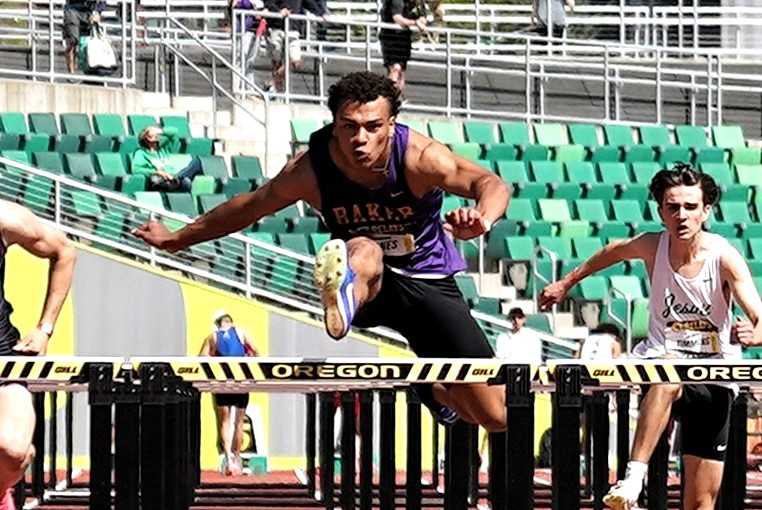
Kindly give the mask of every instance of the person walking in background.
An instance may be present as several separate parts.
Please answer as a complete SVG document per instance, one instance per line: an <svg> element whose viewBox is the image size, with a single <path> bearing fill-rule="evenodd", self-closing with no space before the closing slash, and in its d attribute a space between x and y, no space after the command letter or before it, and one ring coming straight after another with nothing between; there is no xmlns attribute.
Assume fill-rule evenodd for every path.
<svg viewBox="0 0 762 510"><path fill-rule="evenodd" d="M77 56L79 45L80 36L90 34L92 24L100 22L101 17L101 13L105 10L106 2L102 0L66 0L63 13L63 36L66 46L65 56L68 73L73 74L76 72Z"/></svg>
<svg viewBox="0 0 762 510"><path fill-rule="evenodd" d="M422 32L426 32L427 19L419 13L418 3L414 0L384 0L381 15L381 21L388 23L397 23L403 30L386 28L382 28L379 33L379 40L388 78L393 81L400 91L404 89L407 64L411 57L412 41L411 27L415 27Z"/></svg>
<svg viewBox="0 0 762 510"><path fill-rule="evenodd" d="M221 471L226 475L240 475L243 471L241 456L241 451L243 440L243 425L245 414L249 399L249 394L235 393L231 394L215 393L214 398L217 415L219 437L224 454ZM203 341L199 356L217 356L232 357L257 356L258 352L251 342L247 334L241 329L235 326L232 316L223 310L219 310L213 315L214 328L212 333Z"/></svg>

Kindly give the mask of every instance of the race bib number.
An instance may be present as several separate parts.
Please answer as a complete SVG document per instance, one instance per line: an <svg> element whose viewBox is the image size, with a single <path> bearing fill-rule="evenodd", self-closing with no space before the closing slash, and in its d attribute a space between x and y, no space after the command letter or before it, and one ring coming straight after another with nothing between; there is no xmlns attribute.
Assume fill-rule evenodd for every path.
<svg viewBox="0 0 762 510"><path fill-rule="evenodd" d="M720 342L718 333L711 331L697 331L685 330L679 331L667 330L665 340L665 345L667 352L681 352L707 355L720 353Z"/></svg>
<svg viewBox="0 0 762 510"><path fill-rule="evenodd" d="M379 245L382 249L385 255L390 256L402 256L412 254L415 250L415 240L412 234L402 234L400 235L396 235L374 236L373 238Z"/></svg>

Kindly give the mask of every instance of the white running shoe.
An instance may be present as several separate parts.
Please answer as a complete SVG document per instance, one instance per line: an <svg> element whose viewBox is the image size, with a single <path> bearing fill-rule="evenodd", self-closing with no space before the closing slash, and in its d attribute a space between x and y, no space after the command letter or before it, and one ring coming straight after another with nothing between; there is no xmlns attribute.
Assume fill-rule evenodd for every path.
<svg viewBox="0 0 762 510"><path fill-rule="evenodd" d="M324 310L324 320L326 331L331 337L337 340L343 338L349 331L356 306L354 295L354 284L355 274L349 265L346 243L342 240L334 239L324 244L316 255L314 273L314 283L320 291Z"/></svg>
<svg viewBox="0 0 762 510"><path fill-rule="evenodd" d="M642 490L642 483L638 483L630 480L617 481L615 486L611 488L607 495L603 499L603 503L613 510L630 510L637 506L637 501Z"/></svg>

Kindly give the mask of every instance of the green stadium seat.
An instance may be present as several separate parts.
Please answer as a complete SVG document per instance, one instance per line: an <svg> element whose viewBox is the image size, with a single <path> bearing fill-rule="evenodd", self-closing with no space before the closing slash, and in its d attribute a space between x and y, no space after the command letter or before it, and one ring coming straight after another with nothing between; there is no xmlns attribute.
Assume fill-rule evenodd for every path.
<svg viewBox="0 0 762 510"><path fill-rule="evenodd" d="M480 297L476 302L474 308L479 312L495 316L501 315L501 304L499 298L484 297Z"/></svg>
<svg viewBox="0 0 762 510"><path fill-rule="evenodd" d="M21 148L28 153L50 150L52 138L46 134L41 134L31 133L33 134L22 135L21 140L23 144Z"/></svg>
<svg viewBox="0 0 762 510"><path fill-rule="evenodd" d="M484 158L493 161L510 161L518 159L519 152L515 145L504 143L496 143L494 144L489 144L484 146Z"/></svg>
<svg viewBox="0 0 762 510"><path fill-rule="evenodd" d="M730 162L734 165L759 165L762 161L761 149L757 147L735 147L730 150Z"/></svg>
<svg viewBox="0 0 762 510"><path fill-rule="evenodd" d="M595 183L590 185L586 194L586 198L603 200L608 202L617 197L617 188L615 185L606 183Z"/></svg>
<svg viewBox="0 0 762 510"><path fill-rule="evenodd" d="M501 160L496 162L497 172L503 181L516 185L517 184L521 185L528 182L529 180L525 163L520 161L509 161Z"/></svg>
<svg viewBox="0 0 762 510"><path fill-rule="evenodd" d="M216 193L217 189L217 183L216 179L212 176L202 175L198 175L193 179L191 189L191 193L196 196L207 194L212 194Z"/></svg>
<svg viewBox="0 0 762 510"><path fill-rule="evenodd" d="M51 204L54 188L54 181L45 177L35 175L31 175L28 180L25 187L22 199L22 203L34 212L48 218L51 209Z"/></svg>
<svg viewBox="0 0 762 510"><path fill-rule="evenodd" d="M21 135L30 133L26 120L23 114L19 112L4 112L0 114L0 132L4 133Z"/></svg>
<svg viewBox="0 0 762 510"><path fill-rule="evenodd" d="M535 243L533 238L524 236L516 237L514 236L504 237L504 241L506 248L505 252L509 260L517 261L522 260L526 261L530 260L534 257Z"/></svg>
<svg viewBox="0 0 762 510"><path fill-rule="evenodd" d="M463 202L460 197L453 195L446 195L443 200L441 211L442 216L446 215L449 212L460 208L463 206Z"/></svg>
<svg viewBox="0 0 762 510"><path fill-rule="evenodd" d="M615 185L626 185L630 183L630 179L628 174L627 167L624 163L612 162L598 162L598 169L603 183Z"/></svg>
<svg viewBox="0 0 762 510"><path fill-rule="evenodd" d="M576 209L576 219L584 220L593 223L604 223L609 221L608 213L604 201L597 199L579 199L574 201L575 211Z"/></svg>
<svg viewBox="0 0 762 510"><path fill-rule="evenodd" d="M733 185L735 182L730 167L727 163L701 163L699 166L700 171L712 177L718 185L723 186Z"/></svg>
<svg viewBox="0 0 762 510"><path fill-rule="evenodd" d="M64 169L63 162L60 153L54 152L42 151L33 153L33 162L35 166L43 170L59 174L64 174Z"/></svg>
<svg viewBox="0 0 762 510"><path fill-rule="evenodd" d="M557 146L566 145L569 143L567 133L564 125L556 123L549 123L545 124L533 124L536 143L548 146Z"/></svg>
<svg viewBox="0 0 762 510"><path fill-rule="evenodd" d="M198 137L194 138L187 138L185 142L184 153L197 156L211 156L214 151L214 140L203 137Z"/></svg>
<svg viewBox="0 0 762 510"><path fill-rule="evenodd" d="M714 126L712 129L712 135L715 146L725 149L732 149L738 147L745 147L746 143L744 139L742 128L739 126Z"/></svg>
<svg viewBox="0 0 762 510"><path fill-rule="evenodd" d="M670 137L667 127L663 125L652 125L648 126L641 126L639 129L641 144L649 145L653 147L665 147L673 145L673 143Z"/></svg>
<svg viewBox="0 0 762 510"><path fill-rule="evenodd" d="M296 233L300 233L309 234L317 232L321 229L320 219L318 217L310 216L306 216L302 217L296 217L292 218L292 232Z"/></svg>
<svg viewBox="0 0 762 510"><path fill-rule="evenodd" d="M142 192L135 192L135 200L143 205L158 209L164 210L166 209L162 195L160 192L150 191L146 191Z"/></svg>
<svg viewBox="0 0 762 510"><path fill-rule="evenodd" d="M44 133L51 136L60 134L60 133L55 116L51 113L30 113L28 116L29 124L30 128L33 133Z"/></svg>
<svg viewBox="0 0 762 510"><path fill-rule="evenodd" d="M642 260L631 260L627 262L627 274L629 275L636 276L643 281L649 280L650 278L648 275L647 268L645 264Z"/></svg>
<svg viewBox="0 0 762 510"><path fill-rule="evenodd" d="M631 333L633 338L644 338L648 336L649 313L648 307L649 303L647 298L633 300L632 306L633 304L631 319Z"/></svg>
<svg viewBox="0 0 762 510"><path fill-rule="evenodd" d="M330 240L331 235L328 233L317 232L315 233L309 234L310 244L310 253L315 256L324 244Z"/></svg>
<svg viewBox="0 0 762 510"><path fill-rule="evenodd" d="M308 119L292 119L291 122L292 144L302 144L300 145L308 144L311 134L324 126L321 120L313 118Z"/></svg>
<svg viewBox="0 0 762 510"><path fill-rule="evenodd" d="M570 161L565 163L566 173L569 182L580 184L591 184L596 182L597 178L594 166L591 162L575 161Z"/></svg>
<svg viewBox="0 0 762 510"><path fill-rule="evenodd" d="M594 148L591 150L590 161L594 163L601 162L617 162L621 160L622 156L622 151L619 147L612 145L603 145Z"/></svg>
<svg viewBox="0 0 762 510"><path fill-rule="evenodd" d="M80 152L82 142L82 138L78 135L61 134L53 137L53 150L62 154Z"/></svg>
<svg viewBox="0 0 762 510"><path fill-rule="evenodd" d="M597 237L577 237L572 239L572 243L576 258L581 259L587 259L603 247L603 241Z"/></svg>
<svg viewBox="0 0 762 510"><path fill-rule="evenodd" d="M250 156L236 155L231 158L234 173L235 177L248 179L254 181L258 187L265 181L265 179L259 158L255 156Z"/></svg>
<svg viewBox="0 0 762 510"><path fill-rule="evenodd" d="M166 197L169 208L172 212L185 215L192 218L198 215L198 210L193 196L189 193L176 192L174 193L167 193Z"/></svg>
<svg viewBox="0 0 762 510"><path fill-rule="evenodd" d="M187 138L191 137L190 127L187 116L167 115L160 117L160 123L162 128L172 127L177 129L177 136L181 138Z"/></svg>
<svg viewBox="0 0 762 510"><path fill-rule="evenodd" d="M696 149L692 149L693 155L693 160L694 166L703 162L715 162L719 163L727 161L726 154L724 149L712 146L710 147L705 147Z"/></svg>
<svg viewBox="0 0 762 510"><path fill-rule="evenodd" d="M122 137L127 135L124 124L120 115L116 114L93 114L92 118L95 134L113 137Z"/></svg>
<svg viewBox="0 0 762 510"><path fill-rule="evenodd" d="M527 146L532 144L529 133L528 125L523 122L502 122L498 124L501 137L501 142L517 146Z"/></svg>
<svg viewBox="0 0 762 510"><path fill-rule="evenodd" d="M549 199L539 199L538 202L540 212L542 220L553 222L566 222L572 220L568 205L567 200Z"/></svg>
<svg viewBox="0 0 762 510"><path fill-rule="evenodd" d="M135 193L141 191L145 191L146 187L146 177L143 175L130 175L125 179L123 180L121 192L128 196L134 196Z"/></svg>
<svg viewBox="0 0 762 510"><path fill-rule="evenodd" d="M749 249L749 253L752 259L759 261L762 261L762 238L749 238L748 241ZM762 275L757 276L762 278Z"/></svg>
<svg viewBox="0 0 762 510"><path fill-rule="evenodd" d="M463 143L464 141L463 131L460 122L454 121L436 121L432 120L428 122L428 130L431 137L441 143L448 145Z"/></svg>
<svg viewBox="0 0 762 510"><path fill-rule="evenodd" d="M575 200L581 197L585 189L586 188L578 183L564 182L559 183L552 184L551 198L570 200Z"/></svg>
<svg viewBox="0 0 762 510"><path fill-rule="evenodd" d="M537 220L535 206L535 201L530 199L515 198L510 201L509 206L506 211L506 219L517 221L532 221Z"/></svg>
<svg viewBox="0 0 762 510"><path fill-rule="evenodd" d="M572 144L581 145L588 148L594 148L600 145L598 138L597 127L591 124L568 124L568 130L569 138Z"/></svg>
<svg viewBox="0 0 762 510"><path fill-rule="evenodd" d="M228 200L224 194L203 194L198 196L199 208L200 212L203 214L213 209Z"/></svg>
<svg viewBox="0 0 762 510"><path fill-rule="evenodd" d="M399 123L408 126L408 128L428 137L427 120L409 118L409 119L400 120Z"/></svg>
<svg viewBox="0 0 762 510"><path fill-rule="evenodd" d="M613 200L611 204L615 220L633 224L638 224L644 222L643 212L640 202L633 200Z"/></svg>
<svg viewBox="0 0 762 510"><path fill-rule="evenodd" d="M581 161L586 160L587 152L584 146L578 145L563 145L554 147L553 152L555 161L561 162L574 161Z"/></svg>
<svg viewBox="0 0 762 510"><path fill-rule="evenodd" d="M606 143L606 144L621 147L628 147L636 144L635 143L631 127L623 125L612 125L603 125Z"/></svg>
<svg viewBox="0 0 762 510"><path fill-rule="evenodd" d="M525 326L527 327L544 333L551 334L553 333L551 327L550 320L547 314L529 314L526 318L526 322Z"/></svg>
<svg viewBox="0 0 762 510"><path fill-rule="evenodd" d="M100 199L97 194L89 191L81 191L72 191L69 193L68 207L65 203L64 206L67 210L72 212L77 216L98 216L102 213L102 209Z"/></svg>
<svg viewBox="0 0 762 510"><path fill-rule="evenodd" d="M501 259L507 257L506 248L504 241L505 237L516 236L518 233L518 226L517 222L509 220L498 220L492 227L489 233L485 249L485 256L491 259Z"/></svg>
<svg viewBox="0 0 762 510"><path fill-rule="evenodd" d="M464 121L463 126L465 131L466 141L486 145L490 145L496 143L497 139L495 131L495 126L492 122L476 121Z"/></svg>
<svg viewBox="0 0 762 510"><path fill-rule="evenodd" d="M114 143L114 139L108 136L92 135L88 135L84 137L84 144L83 151L92 154L100 152L109 152L113 151Z"/></svg>
<svg viewBox="0 0 762 510"><path fill-rule="evenodd" d="M298 206L296 204L292 204L280 210L274 213L276 214L274 215L288 219L296 218L301 216Z"/></svg>
<svg viewBox="0 0 762 510"><path fill-rule="evenodd" d="M470 142L468 143L457 143L451 145L451 149L453 153L466 159L473 160L471 161L479 160L482 154L482 149L481 145L477 143Z"/></svg>
<svg viewBox="0 0 762 510"><path fill-rule="evenodd" d="M546 183L528 182L521 185L516 186L515 191L516 196L520 198L534 199L547 198L551 196L551 190Z"/></svg>
<svg viewBox="0 0 762 510"><path fill-rule="evenodd" d="M551 237L543 236L537 238L537 246L555 254L559 260L572 258L572 246L570 238L558 237ZM539 254L542 257L548 257L547 253L540 251Z"/></svg>
<svg viewBox="0 0 762 510"><path fill-rule="evenodd" d="M227 180L229 176L225 161L221 156L199 156L200 161L203 173L206 176L211 176L221 180Z"/></svg>
<svg viewBox="0 0 762 510"><path fill-rule="evenodd" d="M83 136L89 135L93 133L89 118L86 114L80 113L62 113L60 116L61 133L67 134Z"/></svg>
<svg viewBox="0 0 762 510"><path fill-rule="evenodd" d="M742 184L757 186L762 186L762 165L736 165L735 168L738 178L738 182Z"/></svg>
<svg viewBox="0 0 762 510"><path fill-rule="evenodd" d="M748 256L746 246L746 240L739 238L728 238L727 240L744 258Z"/></svg>
<svg viewBox="0 0 762 510"><path fill-rule="evenodd" d="M550 184L563 182L564 180L563 163L556 161L532 161L529 165L533 177L531 180L538 183Z"/></svg>
<svg viewBox="0 0 762 510"><path fill-rule="evenodd" d="M23 135L11 134L0 133L0 150L20 150L23 143L21 139Z"/></svg>
<svg viewBox="0 0 762 510"><path fill-rule="evenodd" d="M610 276L610 287L621 292L630 299L644 298L645 297L641 283L641 279L636 276L621 275Z"/></svg>
<svg viewBox="0 0 762 510"><path fill-rule="evenodd" d="M306 255L310 253L309 247L306 236L302 233L277 233L278 244L284 248Z"/></svg>
<svg viewBox="0 0 762 510"><path fill-rule="evenodd" d="M72 177L89 182L95 182L97 177L91 154L83 153L71 153L63 155L67 171Z"/></svg>
<svg viewBox="0 0 762 510"><path fill-rule="evenodd" d="M154 116L150 115L136 114L131 114L126 116L130 135L137 137L144 128L152 126L158 126L159 124Z"/></svg>
<svg viewBox="0 0 762 510"><path fill-rule="evenodd" d="M126 164L128 155L132 155L139 147L138 138L133 136L127 136L118 138L115 150L120 154L122 158Z"/></svg>
<svg viewBox="0 0 762 510"><path fill-rule="evenodd" d="M656 157L656 153L651 146L641 144L639 145L633 145L624 150L624 162L628 163L641 162L648 162L655 161Z"/></svg>
<svg viewBox="0 0 762 510"><path fill-rule="evenodd" d="M609 285L606 276L594 275L586 278L579 283L575 288L581 298L588 301L606 301L608 298Z"/></svg>
<svg viewBox="0 0 762 510"><path fill-rule="evenodd" d="M222 189L222 193L229 199L237 195L251 191L252 183L248 179L238 178L228 178L223 184Z"/></svg>
<svg viewBox="0 0 762 510"><path fill-rule="evenodd" d="M127 172L122 158L120 154L112 152L100 152L95 154L97 165L101 175L108 176L123 177L127 175Z"/></svg>
<svg viewBox="0 0 762 510"><path fill-rule="evenodd" d="M704 148L709 146L706 129L700 126L684 125L675 126L675 135L679 145L691 148Z"/></svg>
<svg viewBox="0 0 762 510"><path fill-rule="evenodd" d="M107 239L114 242L123 242L123 238L127 227L127 220L125 214L114 212L107 212L98 219L96 226L94 230L94 234L99 237ZM102 248L108 248L104 246L99 246Z"/></svg>
<svg viewBox="0 0 762 510"><path fill-rule="evenodd" d="M726 201L722 201L717 205L724 223L747 224L754 222L750 214L747 202L733 201L734 202Z"/></svg>
<svg viewBox="0 0 762 510"><path fill-rule="evenodd" d="M630 165L631 172L635 183L642 185L648 186L656 173L661 170L661 165L656 162L632 162Z"/></svg>
<svg viewBox="0 0 762 510"><path fill-rule="evenodd" d="M474 280L472 276L467 274L457 274L455 278L456 283L462 295L469 303L473 303L479 299L478 291Z"/></svg>
<svg viewBox="0 0 762 510"><path fill-rule="evenodd" d="M644 222L635 225L633 231L633 236L649 233L658 233L663 231L664 229L663 225L659 222L644 221Z"/></svg>
<svg viewBox="0 0 762 510"><path fill-rule="evenodd" d="M289 225L286 217L271 216L260 219L256 226L258 232L269 232L274 234L279 233L286 233L289 229Z"/></svg>
<svg viewBox="0 0 762 510"><path fill-rule="evenodd" d="M622 186L619 198L627 200L634 200L640 202L645 202L648 198L650 192L648 187L642 185L634 184L630 184L625 186Z"/></svg>

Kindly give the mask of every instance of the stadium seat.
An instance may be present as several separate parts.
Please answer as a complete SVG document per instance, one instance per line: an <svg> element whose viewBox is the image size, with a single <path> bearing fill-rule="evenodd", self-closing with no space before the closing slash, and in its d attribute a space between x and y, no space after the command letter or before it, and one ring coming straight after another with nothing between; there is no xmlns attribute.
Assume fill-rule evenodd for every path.
<svg viewBox="0 0 762 510"><path fill-rule="evenodd" d="M146 190L146 177L143 175L129 175L122 183L121 192L128 196L133 196L137 192Z"/></svg>
<svg viewBox="0 0 762 510"><path fill-rule="evenodd" d="M572 258L572 246L570 238L560 237L553 237L543 236L537 238L537 246L555 254L559 260ZM546 253L539 252L541 257L548 257Z"/></svg>
<svg viewBox="0 0 762 510"><path fill-rule="evenodd" d="M284 248L297 252L301 254L308 255L310 251L307 239L303 233L279 233L277 236L278 244Z"/></svg>
<svg viewBox="0 0 762 510"><path fill-rule="evenodd" d="M463 297L470 303L477 301L479 297L479 294L474 280L472 276L467 274L457 274L455 278L456 283Z"/></svg>
<svg viewBox="0 0 762 510"><path fill-rule="evenodd" d="M634 200L614 200L611 202L614 219L620 221L636 225L644 222L643 211L640 203Z"/></svg>
<svg viewBox="0 0 762 510"><path fill-rule="evenodd" d="M312 133L323 127L323 124L321 120L313 118L307 119L292 119L291 123L292 143L302 145L308 144Z"/></svg>
<svg viewBox="0 0 762 510"><path fill-rule="evenodd" d="M108 136L116 138L123 137L127 135L121 115L115 114L93 114L92 118L95 134L103 136Z"/></svg>
<svg viewBox="0 0 762 510"><path fill-rule="evenodd" d="M97 165L101 175L120 177L125 177L127 173L123 160L120 154L112 152L100 152L95 154Z"/></svg>
<svg viewBox="0 0 762 510"><path fill-rule="evenodd" d="M64 113L59 115L62 134L66 134L84 136L93 134L92 128L90 124L90 119L86 114L80 113Z"/></svg>
<svg viewBox="0 0 762 510"><path fill-rule="evenodd" d="M203 175L199 175L194 178L192 182L191 193L195 196L206 194L212 194L216 193L217 189L217 184L216 179L212 176Z"/></svg>
<svg viewBox="0 0 762 510"><path fill-rule="evenodd" d="M80 152L82 144L82 139L79 135L61 134L53 137L53 150L62 154Z"/></svg>
<svg viewBox="0 0 762 510"><path fill-rule="evenodd" d="M265 180L259 158L255 156L250 156L236 155L231 158L234 174L236 177L248 179L255 182L256 186L260 186Z"/></svg>
<svg viewBox="0 0 762 510"><path fill-rule="evenodd" d="M504 238L506 249L507 258L514 261L523 260L531 260L534 255L535 243L533 238L524 236L517 237L513 236L509 236Z"/></svg>
<svg viewBox="0 0 762 510"><path fill-rule="evenodd" d="M714 126L712 129L712 135L715 146L727 149L732 149L738 147L745 147L746 143L744 139L742 128L739 126Z"/></svg>
<svg viewBox="0 0 762 510"><path fill-rule="evenodd" d="M48 217L51 210L50 206L54 188L54 181L45 177L33 175L28 178L22 197L22 203L34 212L43 216Z"/></svg>
<svg viewBox="0 0 762 510"><path fill-rule="evenodd" d="M113 151L114 144L114 140L111 136L92 135L88 135L83 137L84 142L83 151L92 154L100 152L109 152Z"/></svg>
<svg viewBox="0 0 762 510"><path fill-rule="evenodd" d="M4 112L0 114L0 132L4 133L21 135L30 133L26 120L23 114L19 112Z"/></svg>
<svg viewBox="0 0 762 510"><path fill-rule="evenodd" d="M541 314L531 314L527 315L526 320L526 327L548 334L552 334L552 330L549 318L547 314L539 313Z"/></svg>
<svg viewBox="0 0 762 510"><path fill-rule="evenodd" d="M579 237L571 239L576 258L585 260L603 247L603 241L597 237Z"/></svg>
<svg viewBox="0 0 762 510"><path fill-rule="evenodd" d="M619 147L629 147L635 144L631 127L623 125L615 125L604 125L604 132L607 146L608 145Z"/></svg>
<svg viewBox="0 0 762 510"><path fill-rule="evenodd" d="M43 170L44 170L59 174L64 174L64 168L60 152L54 152L42 151L33 153L33 162L35 166Z"/></svg>
<svg viewBox="0 0 762 510"><path fill-rule="evenodd" d="M147 206L158 209L162 210L166 209L162 195L160 192L148 191L142 192L135 192L135 200L140 203Z"/></svg>
<svg viewBox="0 0 762 510"><path fill-rule="evenodd" d="M198 215L198 210L193 196L189 193L175 192L177 193L167 193L166 197L169 208L172 212L185 215L192 218Z"/></svg>
<svg viewBox="0 0 762 510"><path fill-rule="evenodd" d="M134 114L129 114L127 118L129 130L129 134L133 136L138 136L143 129L150 126L158 126L159 124L154 116L150 115Z"/></svg>
<svg viewBox="0 0 762 510"><path fill-rule="evenodd" d="M553 184L563 182L564 180L563 163L556 161L532 161L529 165L534 182L546 184Z"/></svg>
<svg viewBox="0 0 762 510"><path fill-rule="evenodd" d="M538 124L533 124L536 143L548 146L557 146L566 145L569 143L566 131L564 125L556 123Z"/></svg>
<svg viewBox="0 0 762 510"><path fill-rule="evenodd" d="M203 194L198 196L199 207L199 211L203 214L208 212L223 203L227 201L227 197L223 194Z"/></svg>
<svg viewBox="0 0 762 510"><path fill-rule="evenodd" d="M516 236L518 233L518 225L516 221L508 220L498 220L492 227L489 233L485 249L485 256L491 259L499 259L507 257L506 248L504 241L505 237Z"/></svg>
<svg viewBox="0 0 762 510"><path fill-rule="evenodd" d="M492 144L484 145L484 158L491 161L512 161L517 159L519 155L519 151L515 145L504 143L496 143Z"/></svg>
<svg viewBox="0 0 762 510"><path fill-rule="evenodd" d="M177 129L177 136L181 138L191 138L190 126L186 116L170 115L160 116L161 127L164 128L171 127Z"/></svg>
<svg viewBox="0 0 762 510"><path fill-rule="evenodd" d="M269 232L274 234L279 233L286 233L289 229L289 225L286 217L271 216L260 219L256 226L258 232Z"/></svg>
<svg viewBox="0 0 762 510"><path fill-rule="evenodd" d="M637 145L633 145L624 150L624 162L628 163L641 162L648 162L655 161L656 157L656 153L652 147L647 145L641 144Z"/></svg>
<svg viewBox="0 0 762 510"><path fill-rule="evenodd" d="M642 185L648 186L656 173L661 170L661 165L656 162L634 162L630 164L631 172L635 183Z"/></svg>
<svg viewBox="0 0 762 510"><path fill-rule="evenodd" d="M480 144L471 142L465 143L456 143L451 145L451 149L453 153L466 159L474 161L480 159L482 154L482 148Z"/></svg>
<svg viewBox="0 0 762 510"><path fill-rule="evenodd" d="M227 180L229 176L225 161L221 156L199 156L203 174L206 176L211 176L223 181Z"/></svg>
<svg viewBox="0 0 762 510"><path fill-rule="evenodd" d="M98 216L102 213L102 208L99 196L92 192L79 190L68 193L64 193L64 207L67 211L71 211L77 216L83 216L87 217ZM67 200L66 195L69 195Z"/></svg>
<svg viewBox="0 0 762 510"><path fill-rule="evenodd" d="M761 158L761 149L757 147L735 147L730 150L730 163L734 165L744 164L745 165L758 165L762 163Z"/></svg>
<svg viewBox="0 0 762 510"><path fill-rule="evenodd" d="M291 218L292 226L292 232L297 233L311 234L318 232L321 228L320 220L318 217L310 216L306 216L302 217L295 217Z"/></svg>
<svg viewBox="0 0 762 510"><path fill-rule="evenodd" d="M610 287L619 291L630 299L643 298L645 297L641 283L641 279L635 276L623 275L615 275L610 277Z"/></svg>
<svg viewBox="0 0 762 510"><path fill-rule="evenodd" d="M222 193L229 199L237 195L251 191L252 186L252 182L250 180L241 178L228 178L223 184L222 189Z"/></svg>
<svg viewBox="0 0 762 510"><path fill-rule="evenodd" d="M60 133L55 116L51 113L28 113L29 124L31 131L35 133L44 133L51 136L58 135Z"/></svg>
<svg viewBox="0 0 762 510"><path fill-rule="evenodd" d="M465 132L466 141L485 145L489 145L497 143L497 138L495 132L495 126L492 122L474 121L464 121L463 124Z"/></svg>
<svg viewBox="0 0 762 510"><path fill-rule="evenodd" d="M188 138L185 140L184 153L195 156L211 156L214 151L214 140L202 137L196 137L192 138Z"/></svg>
<svg viewBox="0 0 762 510"><path fill-rule="evenodd" d="M594 183L598 180L596 174L594 166L591 162L575 161L570 161L565 163L567 177L569 182L579 184L590 184Z"/></svg>
<svg viewBox="0 0 762 510"><path fill-rule="evenodd" d="M97 177L91 154L83 153L69 153L64 155L64 160L66 164L67 173L78 179L90 182L95 182Z"/></svg>
<svg viewBox="0 0 762 510"><path fill-rule="evenodd" d="M459 144L464 142L463 132L460 123L456 121L432 121L434 120L428 122L429 135L434 139L446 145Z"/></svg>
<svg viewBox="0 0 762 510"><path fill-rule="evenodd" d="M627 167L624 163L614 162L599 162L598 167L601 179L601 182L614 185L626 185L630 183L630 179L628 174Z"/></svg>
<svg viewBox="0 0 762 510"><path fill-rule="evenodd" d="M516 185L521 185L528 182L529 180L525 163L521 161L509 161L501 160L496 162L497 172L503 181Z"/></svg>
<svg viewBox="0 0 762 510"><path fill-rule="evenodd" d="M569 210L567 200L549 199L540 199L538 202L541 218L546 221L555 222L566 222L572 219Z"/></svg>
<svg viewBox="0 0 762 510"><path fill-rule="evenodd" d="M738 178L738 182L742 184L757 186L762 186L762 165L736 165L735 168Z"/></svg>
<svg viewBox="0 0 762 510"><path fill-rule="evenodd" d="M331 237L329 233L316 232L316 233L309 234L310 244L310 252L312 255L316 255L320 249L325 243L329 241Z"/></svg>
<svg viewBox="0 0 762 510"><path fill-rule="evenodd" d="M703 148L709 146L705 128L699 126L685 125L679 125L675 127L675 135L678 143L682 146L693 148Z"/></svg>
<svg viewBox="0 0 762 510"><path fill-rule="evenodd" d="M568 124L568 131L571 143L589 148L594 148L600 145L597 132L597 127L591 124Z"/></svg>

